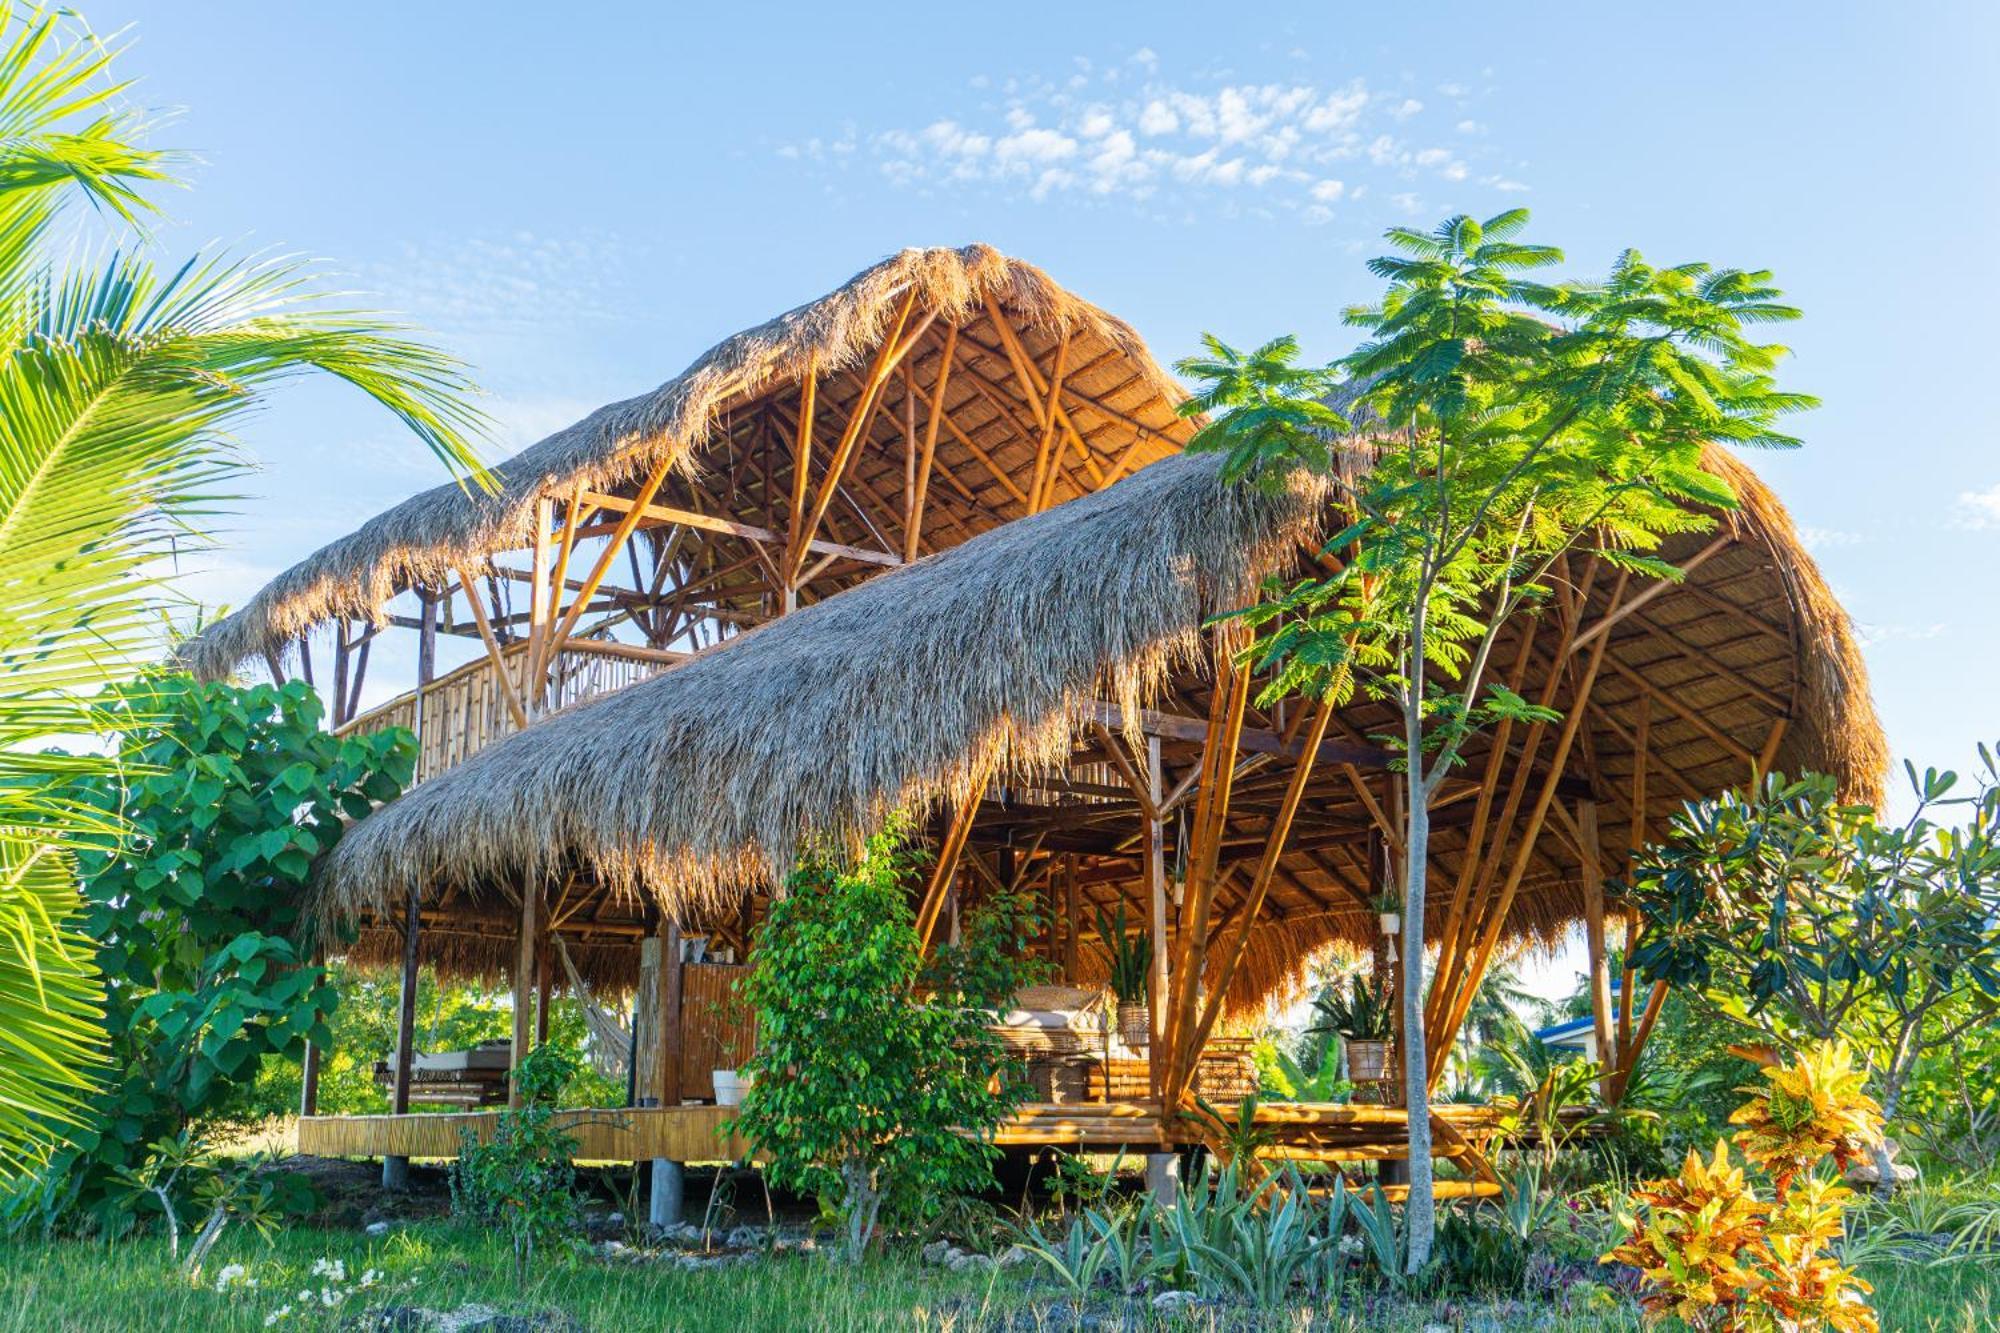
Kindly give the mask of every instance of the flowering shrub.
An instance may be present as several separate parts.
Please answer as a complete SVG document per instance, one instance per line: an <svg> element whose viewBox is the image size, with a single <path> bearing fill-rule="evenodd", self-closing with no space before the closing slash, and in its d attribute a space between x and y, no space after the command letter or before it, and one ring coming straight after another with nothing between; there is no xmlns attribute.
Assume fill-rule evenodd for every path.
<svg viewBox="0 0 2000 1333"><path fill-rule="evenodd" d="M300 1288L292 1298L266 1315L262 1324L267 1328L288 1324L302 1324L323 1319L330 1320L352 1301L377 1287L384 1277L380 1270L368 1268L351 1281L344 1260L321 1258L313 1263L309 1274L311 1281ZM256 1287L255 1278L246 1278L247 1286Z"/></svg>
<svg viewBox="0 0 2000 1333"><path fill-rule="evenodd" d="M1724 1333L1822 1329L1843 1333L1875 1333L1877 1322L1864 1297L1871 1288L1831 1253L1851 1191L1814 1170L1828 1160L1841 1169L1880 1141L1881 1109L1862 1090L1862 1079L1845 1044L1823 1042L1789 1064L1764 1069L1765 1082L1731 1118L1741 1128L1733 1138L1743 1160L1771 1177L1771 1198L1759 1198L1747 1171L1732 1161L1728 1143L1718 1140L1712 1160L1690 1150L1679 1176L1642 1186L1631 1195L1644 1214L1620 1216L1628 1236L1603 1259L1638 1267L1647 1287L1642 1301L1650 1318L1676 1316L1692 1328Z"/></svg>

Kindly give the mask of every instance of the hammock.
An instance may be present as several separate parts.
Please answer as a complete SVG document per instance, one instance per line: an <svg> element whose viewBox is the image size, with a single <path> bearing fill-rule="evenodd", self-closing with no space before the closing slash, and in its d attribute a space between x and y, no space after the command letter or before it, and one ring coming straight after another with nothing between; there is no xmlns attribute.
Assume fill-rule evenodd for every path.
<svg viewBox="0 0 2000 1333"><path fill-rule="evenodd" d="M570 985L582 1008L589 1036L589 1055L594 1068L609 1081L620 1084L626 1077L633 1035L619 1012L601 1007L592 1002L588 987L578 972L560 934L554 934L553 938Z"/></svg>

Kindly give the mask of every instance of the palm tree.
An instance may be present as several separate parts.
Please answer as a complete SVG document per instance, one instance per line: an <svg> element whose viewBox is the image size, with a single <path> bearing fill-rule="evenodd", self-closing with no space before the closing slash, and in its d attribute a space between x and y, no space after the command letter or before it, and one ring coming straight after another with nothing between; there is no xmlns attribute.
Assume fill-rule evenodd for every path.
<svg viewBox="0 0 2000 1333"><path fill-rule="evenodd" d="M200 257L164 273L133 253L86 265L52 257L51 234L80 201L133 243L150 208L143 188L170 179L171 157L142 145L143 127L110 72L121 48L101 41L69 13L12 9L0 23L0 1179L35 1163L52 1129L82 1121L99 1049L99 985L73 921L79 901L70 851L78 834L104 831L99 819L59 794L65 781L116 762L100 753L62 754L52 744L104 735L108 726L92 702L102 685L135 672L155 650L167 592L157 568L171 541L184 552L242 464L226 432L276 381L315 370L349 382L393 413L454 470L484 480L471 444L483 420L464 400L470 386L460 364L374 316L329 306L298 261L239 262Z"/></svg>

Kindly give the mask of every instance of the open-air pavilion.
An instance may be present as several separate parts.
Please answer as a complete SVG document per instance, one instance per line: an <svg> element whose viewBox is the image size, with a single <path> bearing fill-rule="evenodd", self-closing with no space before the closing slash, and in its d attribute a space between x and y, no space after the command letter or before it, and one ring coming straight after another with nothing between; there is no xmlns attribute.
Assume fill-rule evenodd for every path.
<svg viewBox="0 0 2000 1333"><path fill-rule="evenodd" d="M1093 912L1123 902L1156 942L1143 1080L1122 1087L1107 1060L1098 1097L1029 1106L1001 1132L1003 1143L1170 1147L1203 1139L1194 1101L1215 1033L1286 987L1330 944L1380 952L1373 898L1399 881L1400 829L1381 704L1329 708L1290 698L1267 709L1208 620L1316 557L1330 514L1324 482L1301 481L1280 495L1221 482L1215 459L1180 454L1179 392L1129 329L1025 265L976 249L902 252L829 296L727 341L656 393L606 408L503 465L497 497L441 488L399 506L291 571L188 648L191 665L212 676L261 657L277 672L304 638L331 624L336 726L410 725L421 736L418 786L354 827L321 868L319 918L358 929L357 951L402 962L405 1000L389 1117L316 1117L308 1095L301 1150L398 1157L455 1151L457 1117L410 1115L412 1004L419 967L515 978L515 1056L534 1041L535 996L558 986L637 993L635 1109L585 1135L585 1155L682 1160L717 1156L702 1055L749 1039L726 1006L689 1006L685 939L741 963L763 904L808 841L854 842L898 809L917 813L936 852L915 904L927 939L995 885L1031 888L1055 924L1041 945L1073 983L1099 980ZM1435 1080L1478 984L1502 944L1585 924L1605 1096L1617 1096L1660 1010L1658 989L1613 1007L1609 944L1633 925L1605 886L1680 802L1720 792L1772 767L1832 772L1853 797L1876 796L1886 755L1851 630L1777 500L1739 461L1716 449L1710 466L1736 486L1742 507L1664 550L1679 579L1645 580L1578 553L1561 571L1551 605L1507 627L1495 658L1510 689L1561 712L1556 723L1502 724L1475 741L1436 805L1430 861L1432 984L1425 1019ZM1263 1104L1284 1153L1334 1162L1398 1156L1408 1139L1399 1107ZM417 688L364 715L356 709L370 643L392 630L417 635ZM1437 1107L1436 1150L1464 1168L1455 1188L1491 1188L1479 1141L1494 1123L1484 1107ZM448 634L479 642L484 654L438 675L435 644Z"/></svg>

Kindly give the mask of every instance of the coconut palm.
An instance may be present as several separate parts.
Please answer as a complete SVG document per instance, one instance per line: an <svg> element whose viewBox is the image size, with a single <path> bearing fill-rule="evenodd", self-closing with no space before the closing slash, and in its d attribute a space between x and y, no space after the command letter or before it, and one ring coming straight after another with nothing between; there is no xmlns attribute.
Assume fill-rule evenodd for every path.
<svg viewBox="0 0 2000 1333"><path fill-rule="evenodd" d="M98 984L73 922L78 900L70 851L77 836L106 830L59 793L67 779L113 762L87 743L106 728L92 701L103 684L135 672L155 650L168 592L158 568L172 542L184 553L241 463L226 432L276 381L315 370L349 382L391 411L451 467L482 478L470 442L481 420L463 399L469 385L459 364L376 317L331 307L299 263L196 259L168 272L131 253L88 264L54 257L56 227L71 227L73 255L93 218L69 216L80 201L133 244L151 208L141 191L170 177L171 158L142 145L144 124L121 104L123 88L110 73L120 49L93 36L72 14L13 10L0 23L0 1178L35 1162L47 1132L83 1120L98 1043ZM58 739L84 753L57 753Z"/></svg>

